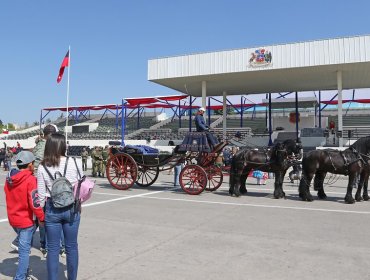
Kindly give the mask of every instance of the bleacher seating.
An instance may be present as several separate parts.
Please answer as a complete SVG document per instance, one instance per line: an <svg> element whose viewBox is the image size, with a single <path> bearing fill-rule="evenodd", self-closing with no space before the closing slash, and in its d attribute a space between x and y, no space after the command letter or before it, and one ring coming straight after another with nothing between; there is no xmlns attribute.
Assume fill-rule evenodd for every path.
<svg viewBox="0 0 370 280"><path fill-rule="evenodd" d="M325 129L323 128L302 128L301 131L301 137L324 137L324 133Z"/></svg>
<svg viewBox="0 0 370 280"><path fill-rule="evenodd" d="M69 146L68 149L68 155L71 156L80 156L82 152L83 148L90 148L87 146Z"/></svg>
<svg viewBox="0 0 370 280"><path fill-rule="evenodd" d="M266 131L266 122L265 118L257 118L251 119L250 117L248 118L243 118L243 127L247 127L251 128L253 133L255 134L259 134L267 132ZM226 122L227 129L228 128L239 128L241 125L240 117L230 116L228 116ZM222 128L223 124L221 121L217 126L217 128Z"/></svg>
<svg viewBox="0 0 370 280"><path fill-rule="evenodd" d="M28 139L28 138L36 136L40 134L40 130L38 129L36 129L31 131L22 133L18 133L11 135L7 136L7 138L5 139L12 140L21 140Z"/></svg>

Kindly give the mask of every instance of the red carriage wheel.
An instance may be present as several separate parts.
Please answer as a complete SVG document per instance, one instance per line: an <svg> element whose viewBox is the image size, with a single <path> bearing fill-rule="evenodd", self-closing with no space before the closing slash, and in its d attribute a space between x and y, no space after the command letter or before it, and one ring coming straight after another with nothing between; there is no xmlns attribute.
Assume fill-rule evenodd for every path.
<svg viewBox="0 0 370 280"><path fill-rule="evenodd" d="M129 155L124 153L117 153L119 154L112 155L109 159L107 163L106 171L107 177L111 185L117 189L124 190L128 189L133 186L133 185L137 179L138 170L137 165L133 158Z"/></svg>
<svg viewBox="0 0 370 280"><path fill-rule="evenodd" d="M207 175L203 168L197 165L186 165L182 170L180 173L180 185L183 190L187 193L192 195L196 195L201 193L205 188L207 184Z"/></svg>
<svg viewBox="0 0 370 280"><path fill-rule="evenodd" d="M159 174L159 167L150 168L148 167L138 165L138 173L137 177L136 184L141 187L148 187L154 183L157 179Z"/></svg>
<svg viewBox="0 0 370 280"><path fill-rule="evenodd" d="M205 171L207 175L208 183L206 187L206 190L209 191L214 191L218 189L221 185L223 181L223 175L222 170L221 168L214 165L212 165L205 168Z"/></svg>

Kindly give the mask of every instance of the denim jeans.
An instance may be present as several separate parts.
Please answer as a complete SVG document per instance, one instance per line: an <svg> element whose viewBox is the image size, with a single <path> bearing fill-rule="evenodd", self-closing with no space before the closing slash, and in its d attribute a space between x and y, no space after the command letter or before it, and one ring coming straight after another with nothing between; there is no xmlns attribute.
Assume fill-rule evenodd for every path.
<svg viewBox="0 0 370 280"><path fill-rule="evenodd" d="M48 246L47 239L45 231L45 226L39 226L40 240L40 247L44 249L48 250ZM65 244L63 230L61 233L61 239L60 250L64 250L65 248Z"/></svg>
<svg viewBox="0 0 370 280"><path fill-rule="evenodd" d="M14 228L18 235L19 261L18 266L14 280L25 280L27 276L29 265L29 257L31 246L33 234L35 230L35 226L30 226L32 227L24 228Z"/></svg>
<svg viewBox="0 0 370 280"><path fill-rule="evenodd" d="M45 221L45 225L48 249L47 262L48 280L58 280L58 275L59 261L60 243L62 231L64 235L65 243L67 270L68 280L77 280L78 262L78 246L77 239L80 220L80 213L74 213L72 206L65 209L54 208L50 199L46 202Z"/></svg>
<svg viewBox="0 0 370 280"><path fill-rule="evenodd" d="M180 173L182 169L182 165L180 164L176 165L175 164L174 171L174 186L179 186L179 179Z"/></svg>

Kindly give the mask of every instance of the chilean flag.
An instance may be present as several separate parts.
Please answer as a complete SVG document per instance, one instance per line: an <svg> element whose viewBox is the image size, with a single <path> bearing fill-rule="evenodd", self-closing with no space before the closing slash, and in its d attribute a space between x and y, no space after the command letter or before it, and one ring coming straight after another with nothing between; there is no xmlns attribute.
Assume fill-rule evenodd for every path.
<svg viewBox="0 0 370 280"><path fill-rule="evenodd" d="M59 83L62 79L64 73L65 67L68 67L69 65L69 51L68 51L64 58L60 67L59 74L57 78L57 83Z"/></svg>

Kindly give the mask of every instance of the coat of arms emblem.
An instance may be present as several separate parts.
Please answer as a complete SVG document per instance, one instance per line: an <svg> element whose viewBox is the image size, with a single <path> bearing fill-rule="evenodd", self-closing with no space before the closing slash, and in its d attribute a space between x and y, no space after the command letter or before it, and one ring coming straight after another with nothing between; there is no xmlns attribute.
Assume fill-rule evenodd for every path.
<svg viewBox="0 0 370 280"><path fill-rule="evenodd" d="M253 67L266 66L271 64L272 62L272 57L271 52L265 49L261 48L262 49L256 49L255 52L251 53L251 57L249 60L249 65Z"/></svg>

